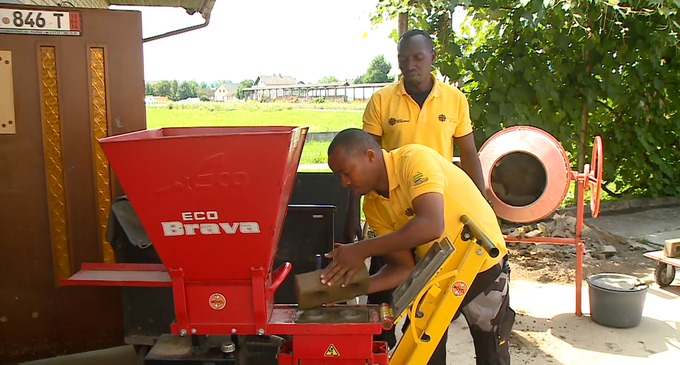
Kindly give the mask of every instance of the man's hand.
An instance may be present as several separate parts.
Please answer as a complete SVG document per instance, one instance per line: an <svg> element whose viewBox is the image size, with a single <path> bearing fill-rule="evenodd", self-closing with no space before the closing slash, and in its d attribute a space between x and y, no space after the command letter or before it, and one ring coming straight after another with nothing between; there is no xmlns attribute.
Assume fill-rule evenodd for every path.
<svg viewBox="0 0 680 365"><path fill-rule="evenodd" d="M481 165L478 154L473 135L471 132L470 134L456 138L454 136L454 142L458 147L460 153L461 165L462 169L468 174L480 191L485 199L488 201Z"/></svg>
<svg viewBox="0 0 680 365"><path fill-rule="evenodd" d="M332 263L322 272L321 277L322 284L327 284L328 286L332 286L340 281L344 278L342 285L344 287L349 284L355 272L363 265L365 265L366 256L363 252L362 248L357 244L347 244L336 248L331 252L326 254L325 257L333 259Z"/></svg>

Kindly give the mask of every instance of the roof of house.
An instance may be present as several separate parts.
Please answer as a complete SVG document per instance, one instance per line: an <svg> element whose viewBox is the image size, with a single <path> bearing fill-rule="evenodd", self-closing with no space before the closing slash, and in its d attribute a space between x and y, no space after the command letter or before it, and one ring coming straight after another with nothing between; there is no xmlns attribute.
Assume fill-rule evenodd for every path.
<svg viewBox="0 0 680 365"><path fill-rule="evenodd" d="M230 83L221 83L215 90L224 85L228 92L228 95L231 95L236 93L238 88L238 84Z"/></svg>
<svg viewBox="0 0 680 365"><path fill-rule="evenodd" d="M283 76L281 74L277 75L264 75L258 76L255 81L255 85L261 82L268 86L275 85L293 85L298 83L296 79L291 76Z"/></svg>
<svg viewBox="0 0 680 365"><path fill-rule="evenodd" d="M236 93L238 88L238 84L230 83L228 84L224 84L229 92L231 94Z"/></svg>

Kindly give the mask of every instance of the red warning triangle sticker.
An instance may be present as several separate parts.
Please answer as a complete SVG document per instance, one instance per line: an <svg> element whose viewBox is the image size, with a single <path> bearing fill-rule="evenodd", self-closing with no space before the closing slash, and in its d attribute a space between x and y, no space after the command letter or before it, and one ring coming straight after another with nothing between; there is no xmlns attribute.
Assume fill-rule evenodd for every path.
<svg viewBox="0 0 680 365"><path fill-rule="evenodd" d="M340 355L334 344L330 344L330 345L326 351L324 356L327 357L340 357Z"/></svg>

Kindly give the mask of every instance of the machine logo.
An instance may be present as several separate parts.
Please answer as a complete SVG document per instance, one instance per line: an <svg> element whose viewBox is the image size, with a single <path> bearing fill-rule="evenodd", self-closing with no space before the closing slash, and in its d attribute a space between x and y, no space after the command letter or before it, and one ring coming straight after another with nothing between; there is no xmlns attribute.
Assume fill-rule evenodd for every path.
<svg viewBox="0 0 680 365"><path fill-rule="evenodd" d="M465 295L466 294L468 290L468 286L466 282L462 281L457 281L452 284L451 289L453 295L457 297L461 297Z"/></svg>
<svg viewBox="0 0 680 365"><path fill-rule="evenodd" d="M179 191L206 190L221 188L237 188L247 186L249 177L244 171L230 171L232 161L225 153L218 153L197 162L194 171L188 176L179 177L168 185L156 190L156 193L173 193Z"/></svg>
<svg viewBox="0 0 680 365"><path fill-rule="evenodd" d="M340 355L337 349L334 344L330 344L324 355L326 357L340 357Z"/></svg>
<svg viewBox="0 0 680 365"><path fill-rule="evenodd" d="M223 309L226 305L226 300L224 296L219 293L215 293L210 296L209 303L211 307L215 310L219 310Z"/></svg>
<svg viewBox="0 0 680 365"><path fill-rule="evenodd" d="M217 211L200 211L196 212L181 212L182 221L177 221L161 222L163 230L164 236L191 236L199 234L204 235L218 235L223 234L232 235L237 233L248 234L255 234L260 233L260 227L258 222L219 222L219 216Z"/></svg>

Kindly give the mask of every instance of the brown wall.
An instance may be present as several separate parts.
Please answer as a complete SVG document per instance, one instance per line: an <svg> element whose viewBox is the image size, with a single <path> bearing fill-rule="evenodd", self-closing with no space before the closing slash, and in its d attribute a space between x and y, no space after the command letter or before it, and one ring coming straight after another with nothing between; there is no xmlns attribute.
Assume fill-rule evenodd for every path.
<svg viewBox="0 0 680 365"><path fill-rule="evenodd" d="M73 275L83 262L112 262L114 253L102 238L111 198L117 196L110 187L112 178L107 163L93 138L146 128L144 97L141 14L137 12L68 8L82 12L83 31L81 36L56 36L0 34L0 50L10 50L12 57L16 134L0 134L0 363L23 361L123 344L120 289L116 288L81 287L62 287L57 280Z"/></svg>

